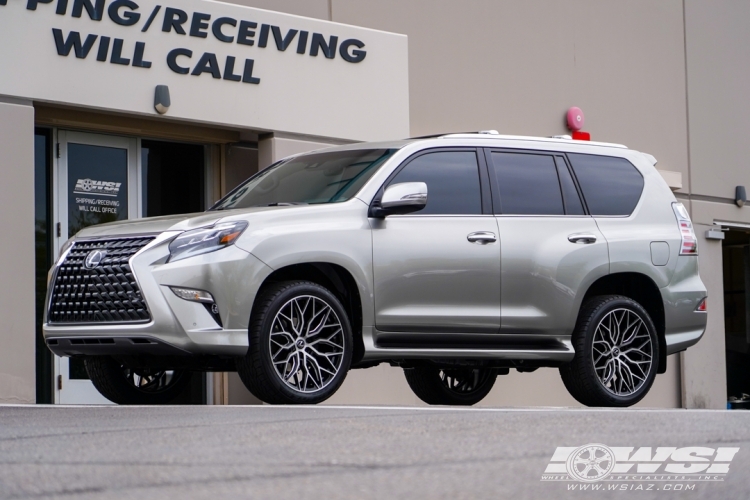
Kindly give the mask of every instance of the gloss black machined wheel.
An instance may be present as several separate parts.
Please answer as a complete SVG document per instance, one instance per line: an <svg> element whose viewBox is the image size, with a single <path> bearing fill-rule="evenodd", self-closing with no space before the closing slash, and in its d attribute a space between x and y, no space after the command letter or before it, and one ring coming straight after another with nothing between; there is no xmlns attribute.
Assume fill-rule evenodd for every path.
<svg viewBox="0 0 750 500"><path fill-rule="evenodd" d="M353 346L352 334L348 318L338 298L325 288L312 282L299 281L279 283L266 290L257 302L252 312L250 331L250 347L247 355L239 360L237 365L239 375L250 392L263 401L273 404L314 404L326 400L340 387L350 366Z"/></svg>
<svg viewBox="0 0 750 500"><path fill-rule="evenodd" d="M168 370L156 368L141 368L135 369L109 356L92 356L86 358L85 363L87 372L96 389L105 397L111 401L121 405L134 404L166 404L172 401L184 391L190 380L190 373L180 370Z"/></svg>
<svg viewBox="0 0 750 500"><path fill-rule="evenodd" d="M405 378L413 392L423 401L432 405L474 405L483 399L491 390L497 377L497 371L489 368L479 369L466 368L452 369L441 369L434 367L425 366L404 369Z"/></svg>
<svg viewBox="0 0 750 500"><path fill-rule="evenodd" d="M572 362L560 368L561 376L568 390L575 399L588 406L609 406L620 407L633 405L645 396L653 384L658 367L659 345L655 327L649 315L641 305L629 298L620 296L604 296L591 299L582 307L572 339L576 353Z"/></svg>

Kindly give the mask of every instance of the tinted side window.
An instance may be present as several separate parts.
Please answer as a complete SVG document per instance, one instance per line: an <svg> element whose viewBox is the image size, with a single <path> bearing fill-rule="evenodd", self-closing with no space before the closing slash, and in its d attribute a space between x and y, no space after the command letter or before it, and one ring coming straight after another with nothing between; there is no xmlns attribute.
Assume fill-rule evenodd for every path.
<svg viewBox="0 0 750 500"><path fill-rule="evenodd" d="M420 156L409 163L395 177L389 184L409 182L426 182L428 190L428 199L426 207L415 213L420 214L447 214L451 215L476 214L481 214L481 193L477 158L475 152L471 151L464 152L440 152L430 153Z"/></svg>
<svg viewBox="0 0 750 500"><path fill-rule="evenodd" d="M644 185L644 181L642 176L635 166L625 159L613 157L582 154L568 154L574 171L582 190L591 215L630 215L639 201Z"/></svg>
<svg viewBox="0 0 750 500"><path fill-rule="evenodd" d="M533 215L564 215L563 202L557 172L553 156L548 155L515 153L492 152L491 156L496 176L496 180L503 214Z"/></svg>
<svg viewBox="0 0 750 500"><path fill-rule="evenodd" d="M573 180L563 157L556 156L555 159L557 164L561 187L562 187L565 210L566 215L584 215L584 211L583 206Z"/></svg>

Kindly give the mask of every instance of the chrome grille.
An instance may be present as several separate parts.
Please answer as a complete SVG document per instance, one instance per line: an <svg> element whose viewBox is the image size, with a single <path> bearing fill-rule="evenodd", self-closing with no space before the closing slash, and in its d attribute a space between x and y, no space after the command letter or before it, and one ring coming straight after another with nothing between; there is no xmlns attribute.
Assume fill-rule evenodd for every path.
<svg viewBox="0 0 750 500"><path fill-rule="evenodd" d="M74 243L62 264L58 267L54 282L49 307L49 323L78 323L141 322L150 320L150 315L129 263L130 258L153 239L153 237L110 239L79 241ZM84 265L86 258L95 250L104 251L105 255L97 265L90 269Z"/></svg>

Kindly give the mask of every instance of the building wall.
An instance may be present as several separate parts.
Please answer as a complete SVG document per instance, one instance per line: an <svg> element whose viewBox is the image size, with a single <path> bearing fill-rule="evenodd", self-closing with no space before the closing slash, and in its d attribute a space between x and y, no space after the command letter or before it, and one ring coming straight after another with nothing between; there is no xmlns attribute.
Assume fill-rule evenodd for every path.
<svg viewBox="0 0 750 500"><path fill-rule="evenodd" d="M224 0L228 3L231 3L297 15L302 16L326 20L331 20L330 11L330 0Z"/></svg>
<svg viewBox="0 0 750 500"><path fill-rule="evenodd" d="M708 289L709 301L709 325L702 341L684 354L685 365L684 382L684 405L688 407L724 408L726 404L726 367L722 270L722 252L720 242L703 239L704 231L717 222L750 224L750 207L739 208L733 203L736 185L750 186L750 169L745 148L750 130L750 31L747 27L750 20L750 3L727 0L710 2L685 0L687 83L687 106L689 118L689 137L691 206L699 237L701 275Z"/></svg>
<svg viewBox="0 0 750 500"><path fill-rule="evenodd" d="M496 129L503 133L529 135L565 134L564 113L571 106L580 106L586 115L586 126L595 140L623 143L632 148L651 153L659 159L661 168L687 173L687 127L682 4L680 0L611 2L580 0L567 2L491 0L456 2L448 0L333 0L333 20L402 33L409 37L409 74L411 131L413 135L457 131Z"/></svg>
<svg viewBox="0 0 750 500"><path fill-rule="evenodd" d="M0 317L2 321L0 328L0 337L3 341L0 351L0 403L34 403L36 399L35 374L35 334L34 251L34 110L30 102L18 101L0 98L0 197L3 213L13 215L0 217L0 285Z"/></svg>
<svg viewBox="0 0 750 500"><path fill-rule="evenodd" d="M750 186L750 165L746 148L750 127L750 28L750 2L728 0L707 2L699 0L685 0L688 94L688 105L690 120L690 153L692 194L720 198L729 203L733 200L736 185ZM750 209L738 209L735 217L748 220Z"/></svg>

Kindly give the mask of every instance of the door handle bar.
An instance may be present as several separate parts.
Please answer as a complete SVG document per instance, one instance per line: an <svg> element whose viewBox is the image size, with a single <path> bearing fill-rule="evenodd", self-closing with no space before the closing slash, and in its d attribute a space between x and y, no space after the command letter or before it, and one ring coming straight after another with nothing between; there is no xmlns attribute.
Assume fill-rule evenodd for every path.
<svg viewBox="0 0 750 500"><path fill-rule="evenodd" d="M597 239L596 235L592 234L584 233L579 234L573 234L568 237L568 240L573 243L579 243L588 244L595 243Z"/></svg>
<svg viewBox="0 0 750 500"><path fill-rule="evenodd" d="M481 244L496 242L497 238L495 234L491 232L482 231L478 232L474 232L467 235L467 239L469 242Z"/></svg>

